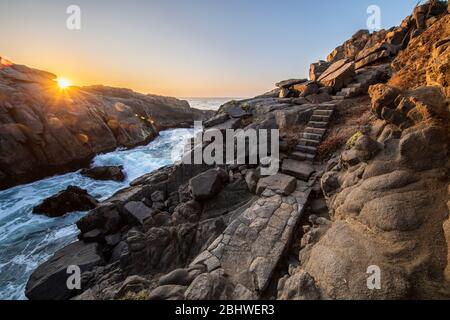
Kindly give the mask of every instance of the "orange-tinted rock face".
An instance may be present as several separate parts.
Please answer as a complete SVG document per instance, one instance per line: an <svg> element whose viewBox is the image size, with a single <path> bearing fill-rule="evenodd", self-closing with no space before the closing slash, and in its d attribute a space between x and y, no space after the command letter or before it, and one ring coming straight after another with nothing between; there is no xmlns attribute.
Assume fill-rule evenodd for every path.
<svg viewBox="0 0 450 320"><path fill-rule="evenodd" d="M449 49L450 41L450 15L446 15L436 21L419 36L412 40L408 47L399 53L397 57L392 64L394 68L395 74L389 82L389 84L405 90L427 85L440 85L444 87L447 96L450 96L449 87L449 61L450 53Z"/></svg>
<svg viewBox="0 0 450 320"><path fill-rule="evenodd" d="M130 90L102 87L90 87L84 88L70 87L63 90L58 87L55 81L56 76L50 73L14 64L2 58L0 72L0 188L6 187L44 177L48 175L74 169L87 164L97 153L111 151L119 147L131 147L149 142L158 134L157 126L161 128L190 126L194 119L203 119L207 114L190 108L187 102L171 98L139 94Z"/></svg>

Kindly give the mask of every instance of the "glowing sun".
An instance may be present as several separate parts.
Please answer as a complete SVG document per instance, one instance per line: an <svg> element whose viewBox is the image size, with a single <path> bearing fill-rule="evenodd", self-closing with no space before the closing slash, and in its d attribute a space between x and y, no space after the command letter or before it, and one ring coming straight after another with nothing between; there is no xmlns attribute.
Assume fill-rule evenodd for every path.
<svg viewBox="0 0 450 320"><path fill-rule="evenodd" d="M58 80L57 78L57 83L59 87L59 88L64 89L69 88L71 84L69 80L63 78L59 78Z"/></svg>

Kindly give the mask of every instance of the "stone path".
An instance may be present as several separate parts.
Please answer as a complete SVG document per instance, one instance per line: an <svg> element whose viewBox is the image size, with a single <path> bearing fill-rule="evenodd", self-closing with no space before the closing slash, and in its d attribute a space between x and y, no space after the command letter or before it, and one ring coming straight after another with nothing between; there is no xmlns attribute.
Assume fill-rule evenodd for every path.
<svg viewBox="0 0 450 320"><path fill-rule="evenodd" d="M296 190L288 196L277 195L272 190L266 190L260 199L233 221L215 241L191 263L191 267L197 264L204 264L209 272L221 269L235 288L232 298L236 299L249 298L256 299L260 297L270 282L272 275L282 256L290 246L295 228L302 214L310 193L312 183L298 181Z"/></svg>

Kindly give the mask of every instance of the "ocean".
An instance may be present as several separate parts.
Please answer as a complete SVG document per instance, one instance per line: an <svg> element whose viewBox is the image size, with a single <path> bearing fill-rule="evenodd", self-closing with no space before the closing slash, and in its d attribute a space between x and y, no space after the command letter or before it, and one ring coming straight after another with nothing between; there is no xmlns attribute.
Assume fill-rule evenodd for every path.
<svg viewBox="0 0 450 320"><path fill-rule="evenodd" d="M0 300L7 300L26 299L24 291L27 280L35 268L52 256L56 251L77 240L78 231L74 223L87 212L79 212L71 213L59 218L51 218L33 214L32 209L44 199L55 194L71 185L75 185L87 190L90 194L100 200L106 199L119 190L128 186L131 181L143 175L159 168L173 163L181 158L185 142L194 135L193 129L175 129L161 132L160 136L147 145L128 150L120 149L106 154L98 155L93 161L92 166L99 166L122 165L127 176L126 182L98 181L83 177L79 171L47 178L24 185L17 186L0 192ZM234 98L187 98L192 107L208 110L216 110L224 103Z"/></svg>

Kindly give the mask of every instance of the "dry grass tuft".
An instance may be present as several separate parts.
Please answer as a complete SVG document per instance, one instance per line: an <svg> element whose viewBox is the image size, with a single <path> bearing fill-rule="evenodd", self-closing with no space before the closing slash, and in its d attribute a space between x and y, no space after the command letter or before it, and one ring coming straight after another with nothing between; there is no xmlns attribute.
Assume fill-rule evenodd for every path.
<svg viewBox="0 0 450 320"><path fill-rule="evenodd" d="M368 131L370 125L375 119L370 110L370 98L367 96L349 100L338 107L334 116L330 124L330 128L327 133L326 137L318 147L317 159L321 161L325 161L335 153L345 148L347 141L353 136L359 132L361 134Z"/></svg>

